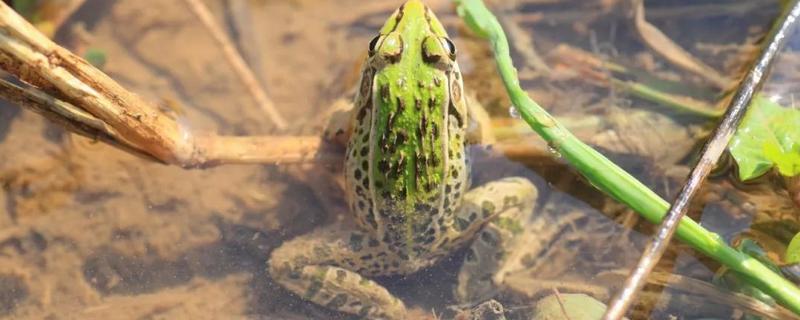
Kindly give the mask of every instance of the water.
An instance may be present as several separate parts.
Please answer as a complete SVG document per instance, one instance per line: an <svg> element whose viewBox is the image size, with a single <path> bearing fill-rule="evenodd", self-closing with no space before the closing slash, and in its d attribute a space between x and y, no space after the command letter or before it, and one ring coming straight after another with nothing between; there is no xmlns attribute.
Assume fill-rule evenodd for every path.
<svg viewBox="0 0 800 320"><path fill-rule="evenodd" d="M508 109L508 113L511 118L516 119L521 119L521 115L517 107L512 105Z"/></svg>
<svg viewBox="0 0 800 320"><path fill-rule="evenodd" d="M12 319L142 317L186 318L347 319L344 315L327 311L281 289L264 270L270 252L287 240L333 222L345 212L338 167L297 165L281 162L259 165L231 165L191 171L149 162L100 143L67 134L57 126L13 105L0 109L0 226L0 316ZM149 100L171 105L186 129L230 135L319 135L328 106L339 97L346 97L358 79L358 66L369 41L399 1L256 1L235 3L245 11L211 1L211 8L225 28L239 27L240 48L283 115L293 124L290 132L277 132L237 80L214 41L180 2L119 0L113 4L88 2L63 29L82 23L91 37L77 42L61 30L58 40L73 50L101 49L107 57L104 71L126 87ZM501 138L501 143L531 147L523 157L512 160L478 154L473 166L474 185L516 175L530 180L540 189L535 213L527 223L526 239L519 248L524 262L507 275L509 285L496 296L515 320L525 318L536 300L558 287L561 292L585 292L605 302L637 257L650 226L590 187L535 136ZM706 121L674 115L658 105L634 99L630 106L619 106L608 89L579 76L532 77L524 53L513 51L524 89L583 140L599 149L666 199L672 199L681 185ZM542 57L561 43L592 52L588 34L592 31L603 48L614 47L616 61L651 67L655 74L692 77L673 69L642 46L621 15L597 13L600 2L564 1L521 1L517 7L496 8L532 34ZM647 1L654 24L717 70L736 70L739 53L729 47L762 34L776 12L766 1L764 8L752 7L744 15L730 9L728 15L682 15L694 2ZM775 184L761 183L742 190L725 176L710 181L705 205L695 208L692 217L731 240L745 233L770 236L761 242L781 246L784 234L769 234L777 220L792 235L798 211ZM448 29L458 47L466 84L494 117L518 119L500 84L483 41L460 34L459 21L447 1L427 1ZM457 304L452 293L464 251L413 275L376 279L412 308L440 313ZM630 318L728 318L732 309L674 288L663 296L661 287L649 291ZM660 269L707 282L718 266L685 247L676 246ZM785 97L793 90L795 55L788 54L768 90ZM701 5L737 8L747 1L704 1Z"/></svg>

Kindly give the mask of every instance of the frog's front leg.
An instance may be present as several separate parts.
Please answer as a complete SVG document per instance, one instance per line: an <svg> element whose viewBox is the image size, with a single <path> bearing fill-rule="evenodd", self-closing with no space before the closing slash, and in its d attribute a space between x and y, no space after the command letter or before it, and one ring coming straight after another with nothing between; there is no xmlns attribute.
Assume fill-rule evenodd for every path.
<svg viewBox="0 0 800 320"><path fill-rule="evenodd" d="M500 269L508 257L506 249L511 248L519 233L523 231L523 222L532 212L539 193L532 183L525 178L513 177L491 182L471 190L465 195L463 204L455 218L454 226L458 229L464 230L465 236L472 241L458 275L458 283L455 290L456 298L461 302L476 302L486 299L496 288L495 284L498 280L495 276L502 273ZM478 233L474 237L469 235L474 232Z"/></svg>
<svg viewBox="0 0 800 320"><path fill-rule="evenodd" d="M465 100L468 114L469 114L469 121L467 129L467 139L470 144L490 145L496 142L496 138L493 131L491 120L491 118L488 113L478 101L476 97L472 95L467 95Z"/></svg>
<svg viewBox="0 0 800 320"><path fill-rule="evenodd" d="M319 229L313 232L288 241L272 253L269 263L269 273L276 281L289 290L307 300L334 310L357 315L371 319L405 319L406 309L403 303L380 284L368 279L363 275L380 275L382 271L386 271L391 259L380 259L386 255L383 246L375 239L349 226L339 224Z"/></svg>
<svg viewBox="0 0 800 320"><path fill-rule="evenodd" d="M328 120L323 131L323 136L325 140L334 142L343 146L348 142L352 133L353 122L352 120L354 107L351 100L342 98L335 101L327 115Z"/></svg>

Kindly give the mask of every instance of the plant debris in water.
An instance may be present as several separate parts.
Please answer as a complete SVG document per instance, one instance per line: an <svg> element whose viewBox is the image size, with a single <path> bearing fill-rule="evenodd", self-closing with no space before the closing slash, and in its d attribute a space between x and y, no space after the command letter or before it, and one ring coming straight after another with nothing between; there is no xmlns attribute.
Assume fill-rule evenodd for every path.
<svg viewBox="0 0 800 320"><path fill-rule="evenodd" d="M763 175L774 168L783 176L790 177L800 175L800 110L792 108L786 108L761 96L754 98L751 108L743 120L728 148L738 165L738 173L741 180L746 181Z"/></svg>

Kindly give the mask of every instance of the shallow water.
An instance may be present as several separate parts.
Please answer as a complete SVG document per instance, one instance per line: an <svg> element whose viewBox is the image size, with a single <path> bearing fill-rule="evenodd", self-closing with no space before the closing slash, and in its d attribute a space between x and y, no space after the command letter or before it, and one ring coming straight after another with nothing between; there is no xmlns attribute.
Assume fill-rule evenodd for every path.
<svg viewBox="0 0 800 320"><path fill-rule="evenodd" d="M69 134L38 116L6 103L0 110L0 246L0 316L15 319L136 319L140 318L203 319L348 319L306 302L277 286L264 271L269 253L286 240L336 220L330 198L341 201L341 194L319 194L314 186L335 184L339 169L306 165L233 165L200 170L188 170L151 163L105 145ZM174 109L192 130L235 135L319 134L326 110L338 98L349 96L369 40L400 1L248 1L243 12L217 1L208 3L222 25L232 32L246 58L293 129L279 133L243 89L208 33L179 1L89 1L63 28L56 40L74 50L101 48L108 60L103 70L130 90ZM536 258L508 275L513 284L496 295L516 320L526 317L534 302L557 287L562 292L586 292L605 302L636 259L652 226L594 190L558 159L524 158L507 159L478 152L474 172L475 185L506 176L526 176L540 189L534 219L541 228L525 247ZM680 115L614 90L598 87L580 78L537 75L528 56L514 50L523 85L537 101L572 127L577 134L669 200L677 193L708 121ZM559 44L567 44L671 78L698 80L670 66L640 43L620 12L598 13L604 1L493 1L493 10L534 37L537 51L544 57ZM741 69L749 56L737 46L761 37L778 11L769 0L759 7L743 1L647 1L652 22L699 58L726 75ZM711 230L733 240L753 224L773 231L769 224L780 219L796 233L798 212L778 186L767 183L741 186L724 173L714 178L691 215ZM493 117L508 118L508 103L484 42L467 35L448 1L427 1L444 23L460 50L459 60L467 85ZM440 313L455 303L451 293L463 251L418 274L378 279L411 307ZM652 286L631 315L632 319L731 317L731 308L704 301L679 290ZM659 269L708 282L719 265L679 244L665 258ZM797 59L788 52L767 90L791 105ZM76 43L67 32L81 23L90 36ZM691 6L717 6L721 13L698 14ZM542 145L534 136L514 140L521 144ZM785 245L785 234L773 234L768 242Z"/></svg>

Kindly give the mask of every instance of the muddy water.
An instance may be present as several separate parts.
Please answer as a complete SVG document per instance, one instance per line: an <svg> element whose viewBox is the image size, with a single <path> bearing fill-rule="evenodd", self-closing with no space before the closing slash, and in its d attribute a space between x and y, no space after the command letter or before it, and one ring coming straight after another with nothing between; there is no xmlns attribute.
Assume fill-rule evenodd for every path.
<svg viewBox="0 0 800 320"><path fill-rule="evenodd" d="M104 145L71 135L36 115L7 104L0 107L0 253L0 316L16 319L184 319L339 319L347 317L309 304L272 283L264 269L269 252L285 240L333 220L329 198L341 199L341 194L317 194L310 186L337 177L337 168L277 165L227 166L202 170L188 170L151 163ZM75 50L88 47L103 49L108 61L103 70L127 88L176 111L192 130L238 135L277 134L316 134L325 120L321 116L335 99L347 96L368 41L399 1L248 1L244 15L214 0L209 4L223 27L237 29L240 48L282 113L294 126L289 132L277 132L240 85L212 39L180 1L90 1L64 28L82 24L91 36L78 45L60 33L61 41ZM566 217L579 218L549 239L538 263L528 265L512 275L519 285L498 296L516 318L524 318L534 300L555 285L535 285L545 279L558 282L569 291L590 292L603 301L621 278L612 271L631 266L641 248L643 235L620 226L635 226L646 234L650 228L624 209L593 191L559 162L530 164L487 156L474 167L476 184L505 176L525 176L540 188L539 213L555 225ZM563 117L607 116L619 135L592 126L592 144L603 146L613 158L667 198L674 195L687 168L684 157L694 148L693 134L707 124L650 112L644 117L664 129L641 128L619 120L641 102L620 98L576 80L550 80L534 77L522 82L538 101ZM619 19L573 20L598 7L582 8L577 1L530 1L513 9L531 13L521 26L543 31L538 43L544 52L563 41L588 50L636 58L642 66L653 60ZM731 238L748 227L756 212L776 212L793 220L798 209L774 197L770 186L744 195L724 178L714 181L710 205L696 208L695 217L707 211L702 220ZM483 42L465 35L448 1L428 1L455 37L467 83L493 116L506 117L508 106ZM451 259L413 276L379 279L412 307L440 312L454 303L451 293L462 252ZM719 41L740 43L764 30L774 10L762 9L749 16L716 17L710 23L726 31L722 36L707 31L694 34L685 44ZM669 315L726 317L731 310L723 307L698 307L655 289L638 308L635 318L664 317ZM675 272L708 281L717 266L679 245L665 262L662 271ZM733 70L741 65L730 52L711 53L691 47L705 59L728 57L730 61L713 65L722 70ZM651 148L659 142L618 139L624 135L667 138L672 149ZM540 9L563 12L554 23L530 23ZM675 35L699 25L673 23L668 16L659 25ZM515 8L498 0L498 10Z"/></svg>

